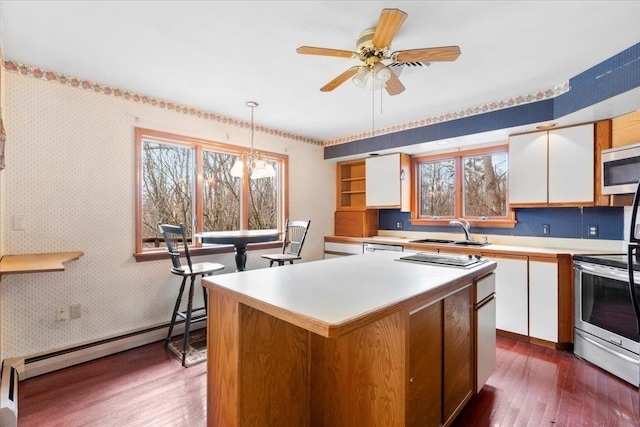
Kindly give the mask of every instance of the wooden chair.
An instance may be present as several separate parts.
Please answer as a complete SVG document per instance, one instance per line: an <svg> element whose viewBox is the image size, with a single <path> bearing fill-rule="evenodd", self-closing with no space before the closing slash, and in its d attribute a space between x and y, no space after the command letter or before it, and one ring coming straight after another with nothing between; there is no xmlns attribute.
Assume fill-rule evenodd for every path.
<svg viewBox="0 0 640 427"><path fill-rule="evenodd" d="M301 259L301 252L310 223L310 220L306 221L288 221L287 219L283 239L282 252L277 254L268 254L262 255L262 258L270 260L270 268L276 261L280 267L286 262L293 264L294 261Z"/></svg>
<svg viewBox="0 0 640 427"><path fill-rule="evenodd" d="M214 272L224 269L224 265L217 263L205 262L192 264L183 222L178 225L179 226L159 223L158 226L164 238L167 250L171 258L172 262L171 273L182 277L182 282L173 312L172 317L167 336L164 345L167 350L176 321L177 316L185 319L185 326L183 339L182 358L182 365L185 366L185 363L191 324L206 320L207 316L207 296L206 289L202 287L204 302L203 307L193 308L193 298L195 281L198 276L202 277L210 275ZM186 283L188 277L190 280L190 285L186 310L180 312L180 306ZM181 254L179 246L182 246L187 265L182 265L180 261Z"/></svg>

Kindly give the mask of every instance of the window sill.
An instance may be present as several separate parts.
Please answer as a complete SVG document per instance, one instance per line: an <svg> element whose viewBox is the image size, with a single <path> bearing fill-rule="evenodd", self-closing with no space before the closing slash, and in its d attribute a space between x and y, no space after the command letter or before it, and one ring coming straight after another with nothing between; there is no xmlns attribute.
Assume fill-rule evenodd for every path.
<svg viewBox="0 0 640 427"><path fill-rule="evenodd" d="M471 227L488 228L514 228L517 222L515 219L506 218L502 219L495 219L487 220L464 218L469 222ZM450 221L458 219L456 218L437 219L421 218L417 218L413 219L410 219L410 224L420 226L444 226L451 227Z"/></svg>
<svg viewBox="0 0 640 427"><path fill-rule="evenodd" d="M233 253L235 250L233 245L215 245L217 246L197 247L190 247L190 253L192 257L226 253ZM137 262L153 261L170 258L165 248L154 248L138 253L134 253L134 257ZM247 245L247 251L270 249L277 248L282 249L282 241L273 241L275 242L259 243L255 243Z"/></svg>

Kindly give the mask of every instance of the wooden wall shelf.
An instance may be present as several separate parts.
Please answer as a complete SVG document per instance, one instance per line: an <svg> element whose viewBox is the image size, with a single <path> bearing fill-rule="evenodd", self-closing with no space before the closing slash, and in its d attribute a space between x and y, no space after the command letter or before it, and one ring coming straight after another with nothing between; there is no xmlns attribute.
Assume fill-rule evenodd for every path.
<svg viewBox="0 0 640 427"><path fill-rule="evenodd" d="M6 274L29 273L63 271L65 268L63 264L68 261L79 259L85 253L79 251L75 252L42 253L38 254L4 255L0 260L0 275Z"/></svg>

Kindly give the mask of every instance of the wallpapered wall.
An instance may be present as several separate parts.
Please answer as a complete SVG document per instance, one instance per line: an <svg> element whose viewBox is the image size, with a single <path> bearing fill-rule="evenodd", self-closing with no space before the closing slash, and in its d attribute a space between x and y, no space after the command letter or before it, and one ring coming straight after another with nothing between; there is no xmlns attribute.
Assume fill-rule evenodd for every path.
<svg viewBox="0 0 640 427"><path fill-rule="evenodd" d="M248 146L251 129L165 109L142 103L4 70L4 118L7 132L6 169L0 172L0 222L2 254L38 253L64 251L84 251L84 257L67 263L65 272L4 275L1 284L1 309L2 358L31 355L121 334L167 322L177 295L178 277L169 274L169 260L136 263L132 255L135 247L134 203L135 199L134 130L136 126L238 145ZM305 245L304 260L322 259L324 235L332 234L335 191L335 165L324 161L321 146L257 131L255 138L256 148L289 155L289 212L291 218L311 219L312 223ZM81 304L82 318L61 322L55 322L55 307ZM233 253L197 258L226 264L226 273L235 270ZM247 269L254 269L268 266L255 251L248 256ZM12 230L13 215L24 215L26 228L20 231ZM313 177L307 172L313 167Z"/></svg>

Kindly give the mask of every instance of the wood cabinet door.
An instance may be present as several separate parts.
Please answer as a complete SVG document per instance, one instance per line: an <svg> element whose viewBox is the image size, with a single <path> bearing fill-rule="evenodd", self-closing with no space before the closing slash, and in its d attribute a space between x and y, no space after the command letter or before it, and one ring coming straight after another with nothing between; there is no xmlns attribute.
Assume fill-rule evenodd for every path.
<svg viewBox="0 0 640 427"><path fill-rule="evenodd" d="M419 308L410 314L409 333L410 348L409 353L409 377L407 407L407 426L440 426L442 419L442 357L443 353L442 326L442 309L443 305L440 301L425 307Z"/></svg>
<svg viewBox="0 0 640 427"><path fill-rule="evenodd" d="M549 132L549 169L548 173L549 191L548 203L576 203L581 202L592 203L594 199L594 190L595 186L594 179L594 129L593 124L564 128Z"/></svg>
<svg viewBox="0 0 640 427"><path fill-rule="evenodd" d="M470 284L469 286L444 299L444 305L443 340L444 344L443 355L443 365L444 369L443 382L443 419L445 426L456 416L473 394L473 349L472 318L473 314L472 289Z"/></svg>
<svg viewBox="0 0 640 427"><path fill-rule="evenodd" d="M547 163L547 132L533 133L513 136L509 138L508 180L509 186L508 203L515 204L547 203L547 178L548 174Z"/></svg>

